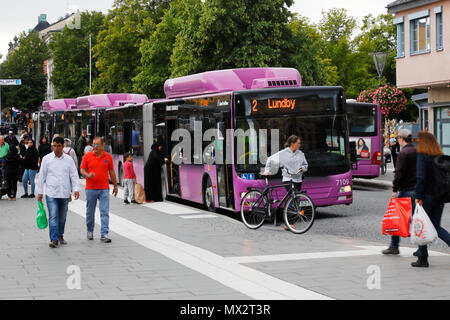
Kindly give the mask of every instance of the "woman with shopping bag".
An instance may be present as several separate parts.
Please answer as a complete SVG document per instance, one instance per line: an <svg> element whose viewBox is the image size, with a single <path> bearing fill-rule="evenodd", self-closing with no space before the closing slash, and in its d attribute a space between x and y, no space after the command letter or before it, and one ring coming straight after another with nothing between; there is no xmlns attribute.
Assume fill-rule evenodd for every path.
<svg viewBox="0 0 450 320"><path fill-rule="evenodd" d="M418 135L418 144L417 149L418 155L417 159L416 196L416 204L421 207L416 210L422 209L426 212L437 232L438 237L444 241L450 247L450 236L449 232L440 226L442 214L445 205L434 196L434 192L435 179L433 175L433 158L444 154L433 134L421 130ZM410 264L414 267L429 267L427 244L419 245L419 249L413 254L418 257L417 261ZM412 233L416 233L420 234L422 231L422 223L416 222L416 215L414 218L411 229ZM412 234L411 239L413 240L417 235Z"/></svg>

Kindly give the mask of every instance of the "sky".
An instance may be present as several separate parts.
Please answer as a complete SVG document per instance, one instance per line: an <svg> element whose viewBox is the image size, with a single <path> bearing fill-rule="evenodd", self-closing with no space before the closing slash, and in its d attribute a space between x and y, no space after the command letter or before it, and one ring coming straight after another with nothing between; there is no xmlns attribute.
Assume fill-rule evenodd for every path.
<svg viewBox="0 0 450 320"><path fill-rule="evenodd" d="M78 8L80 11L93 10L100 11L107 13L115 0L16 0L12 1L2 0L0 6L0 53L3 57L2 62L7 53L8 44L14 37L22 32L34 28L38 22L38 16L41 14L47 14L47 21L51 24L57 21L67 13L76 11ZM326 11L332 8L346 8L351 16L360 19L370 13L376 16L377 15L388 12L385 8L387 4L393 2L393 0L378 0L374 1L364 0L295 0L294 4L289 10L300 14L309 18L311 22L316 23L321 19L321 14L322 10Z"/></svg>

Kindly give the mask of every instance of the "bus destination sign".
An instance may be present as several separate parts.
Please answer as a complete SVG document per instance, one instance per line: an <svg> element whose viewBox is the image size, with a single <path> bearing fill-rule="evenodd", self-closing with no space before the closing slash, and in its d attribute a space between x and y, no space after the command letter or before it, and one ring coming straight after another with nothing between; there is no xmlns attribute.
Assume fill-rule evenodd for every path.
<svg viewBox="0 0 450 320"><path fill-rule="evenodd" d="M279 112L291 112L295 110L296 106L296 99L280 98L271 98L267 99L261 100L252 99L252 114Z"/></svg>

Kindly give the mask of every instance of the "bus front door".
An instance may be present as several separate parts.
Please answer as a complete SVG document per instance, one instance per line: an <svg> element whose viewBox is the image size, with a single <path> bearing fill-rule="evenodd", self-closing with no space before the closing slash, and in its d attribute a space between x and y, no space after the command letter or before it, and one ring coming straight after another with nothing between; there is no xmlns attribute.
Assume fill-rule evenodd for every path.
<svg viewBox="0 0 450 320"><path fill-rule="evenodd" d="M174 147L178 142L171 141L171 137L173 132L177 127L178 118L167 118L166 121L166 138L165 142L166 144L166 148L169 158L168 157L167 170L168 192L169 194L181 196L180 189L179 166L174 161L176 157L180 157L181 150L177 150Z"/></svg>

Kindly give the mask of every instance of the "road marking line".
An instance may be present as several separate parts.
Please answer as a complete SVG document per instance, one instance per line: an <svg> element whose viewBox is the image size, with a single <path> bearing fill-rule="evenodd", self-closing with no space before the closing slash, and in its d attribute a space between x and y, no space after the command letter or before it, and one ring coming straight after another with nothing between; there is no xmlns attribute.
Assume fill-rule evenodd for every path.
<svg viewBox="0 0 450 320"><path fill-rule="evenodd" d="M357 248L361 248L362 250L335 251L325 252L303 253L295 254L264 255L260 256L250 256L228 257L226 259L233 262L242 264L251 263L271 262L286 261L313 260L312 259L341 258L351 257L384 255L380 252L387 247L380 246L355 246ZM400 250L401 254L398 256L408 258L414 257L411 255L416 250L415 248L401 247ZM429 251L429 256L450 256L449 254L433 251Z"/></svg>
<svg viewBox="0 0 450 320"><path fill-rule="evenodd" d="M194 215L180 216L181 218L186 219L201 219L212 218L216 218L218 217L212 214L201 214L199 215Z"/></svg>
<svg viewBox="0 0 450 320"><path fill-rule="evenodd" d="M400 250L400 254L398 256L409 258L413 257L413 253L417 250L417 246L416 248L404 247L400 247L399 250ZM386 246L356 246L356 247L367 250L370 250L374 252L374 255L378 254L380 255L384 255L380 252L385 249L386 249ZM429 256L433 256L437 257L442 256L449 256L450 258L450 254L442 253L444 252L432 251L428 251Z"/></svg>
<svg viewBox="0 0 450 320"><path fill-rule="evenodd" d="M261 300L333 300L332 298L284 281L259 271L236 263L214 253L198 247L193 246L149 229L114 214L110 213L110 230L147 248L163 255L184 266L202 274L222 284L254 299ZM85 218L86 209L84 201L79 200L69 203L69 210ZM97 224L100 224L100 214L97 207L96 214L96 218Z"/></svg>

